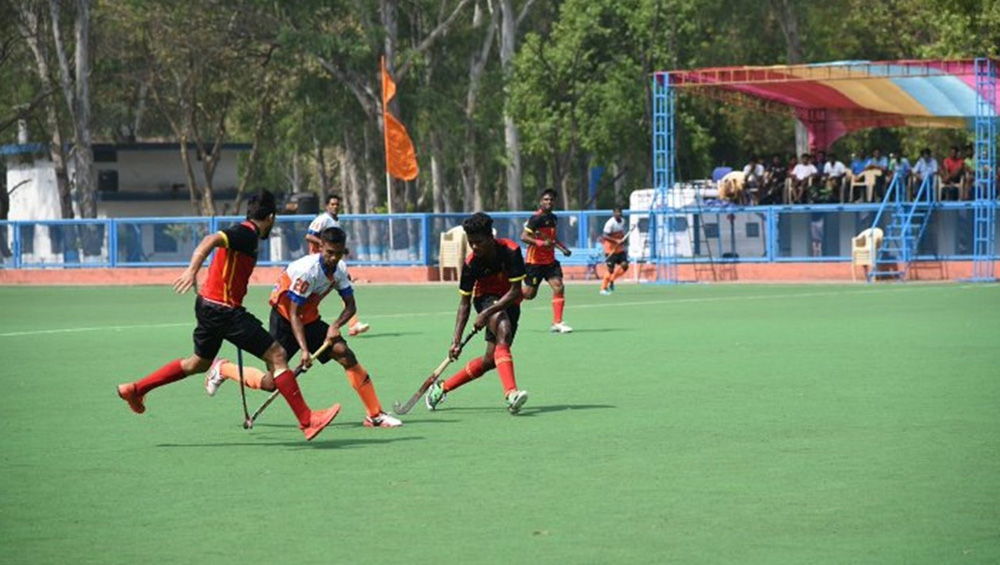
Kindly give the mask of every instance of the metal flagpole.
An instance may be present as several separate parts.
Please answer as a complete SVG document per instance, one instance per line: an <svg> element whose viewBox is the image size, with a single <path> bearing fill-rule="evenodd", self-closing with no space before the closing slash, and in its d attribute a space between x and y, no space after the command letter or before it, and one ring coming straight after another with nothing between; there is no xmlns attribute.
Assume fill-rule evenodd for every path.
<svg viewBox="0 0 1000 565"><path fill-rule="evenodd" d="M392 205L391 182L391 178L388 169L386 173L387 206L389 217L388 223L389 239L389 249L388 258L391 262L394 248L393 221L392 220L393 209ZM388 153L387 158L388 160Z"/></svg>

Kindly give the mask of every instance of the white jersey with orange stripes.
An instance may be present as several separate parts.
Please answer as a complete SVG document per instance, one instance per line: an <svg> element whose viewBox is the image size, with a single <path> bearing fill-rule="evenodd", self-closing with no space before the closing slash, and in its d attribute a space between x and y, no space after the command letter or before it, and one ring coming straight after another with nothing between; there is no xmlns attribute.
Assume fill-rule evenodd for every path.
<svg viewBox="0 0 1000 565"><path fill-rule="evenodd" d="M269 302L274 307L287 319L289 319L290 303L295 302L298 306L298 316L305 325L319 319L318 303L335 288L342 297L354 295L345 263L341 260L332 272L327 272L322 261L322 254L304 256L288 265L279 278L272 291Z"/></svg>
<svg viewBox="0 0 1000 565"><path fill-rule="evenodd" d="M307 233L316 237L319 237L324 230L333 227L341 227L339 220L335 218L328 213L324 212L315 218L309 225ZM309 253L317 253L319 250L319 246L313 242L309 242Z"/></svg>

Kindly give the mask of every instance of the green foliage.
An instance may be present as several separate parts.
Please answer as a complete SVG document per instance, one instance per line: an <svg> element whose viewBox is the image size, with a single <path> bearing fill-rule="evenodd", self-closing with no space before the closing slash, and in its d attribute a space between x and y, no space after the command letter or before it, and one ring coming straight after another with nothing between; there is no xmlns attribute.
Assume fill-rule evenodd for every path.
<svg viewBox="0 0 1000 565"><path fill-rule="evenodd" d="M805 62L853 59L946 58L1000 55L1000 2L993 0L833 0L818 3L801 0L577 0L532 3L520 24L514 75L506 80L499 66L497 33L472 109L468 109L470 60L480 51L494 3L472 0L450 27L427 49L421 44L460 0L397 2L309 0L276 3L269 0L174 2L167 0L95 0L93 7L92 128L95 142L174 139L173 121L192 107L200 133L210 139L221 115L229 141L251 141L265 96L269 97L259 160L252 183L281 191L289 188L293 161L299 163L298 176L311 190L319 187L313 164L317 149L330 158L350 138L364 178L381 178L384 159L381 146L379 60L389 42L394 46L393 65L407 68L399 77L395 110L413 137L422 169L414 209L429 209L430 156L439 156L448 198L460 206L464 161L471 152L491 206L504 202L506 158L503 128L503 111L508 102L521 132L525 201L540 187L562 182L567 187L585 187L588 167L601 164L621 171L628 190L648 185L650 164L650 77L656 71L712 66L786 64L793 50L786 33L791 17L798 32L798 51ZM736 165L752 154L789 153L794 143L791 119L687 95L677 98L678 174L683 178L706 176L716 164ZM13 24L0 32L0 123L41 94L32 56ZM877 145L911 154L924 145L938 147L967 141L969 132L906 130L857 131L833 146L840 155ZM40 106L29 119L34 141L48 139ZM0 18L14 22L14 3L0 2ZM392 8L395 30L385 29L383 10ZM0 135L2 143L12 143L16 129L9 125ZM329 166L334 186L344 186L336 167ZM377 206L385 199L381 190L368 199ZM515 0L513 9L520 14L528 0ZM599 202L610 202L614 197L601 193ZM65 104L56 105L64 120Z"/></svg>

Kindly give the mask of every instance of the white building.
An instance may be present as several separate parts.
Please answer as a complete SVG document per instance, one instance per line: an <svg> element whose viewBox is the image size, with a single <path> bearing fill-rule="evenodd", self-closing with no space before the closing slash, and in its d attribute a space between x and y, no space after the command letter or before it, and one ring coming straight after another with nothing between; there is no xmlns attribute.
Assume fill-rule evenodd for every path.
<svg viewBox="0 0 1000 565"><path fill-rule="evenodd" d="M163 217L190 216L197 215L191 204L179 143L134 143L130 144L97 144L93 145L97 211L98 218ZM0 146L0 155L5 161L7 190L11 191L8 221L33 221L62 220L54 168L45 144L25 144ZM24 263L37 264L63 263L65 259L60 228L55 226L36 225L32 228L21 228L21 240L31 248L22 250ZM229 213L239 182L238 163L239 153L249 151L250 144L226 144L213 177L213 195L220 214ZM155 248L159 230L167 229L166 223L130 227L130 236L141 236L142 248ZM196 181L202 185L205 181L205 175L195 147L192 143L189 149ZM70 179L76 174L71 159L67 164ZM79 218L79 196L74 194L74 210ZM106 250L95 258L98 262L107 260ZM13 241L13 227L8 227L7 241Z"/></svg>

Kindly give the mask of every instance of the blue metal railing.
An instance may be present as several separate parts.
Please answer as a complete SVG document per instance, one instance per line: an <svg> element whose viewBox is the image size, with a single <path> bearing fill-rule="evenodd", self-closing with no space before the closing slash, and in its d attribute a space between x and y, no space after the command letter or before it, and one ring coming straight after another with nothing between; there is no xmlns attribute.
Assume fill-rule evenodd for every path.
<svg viewBox="0 0 1000 565"><path fill-rule="evenodd" d="M850 261L850 238L881 221L878 204L833 204L782 206L746 206L716 205L706 202L698 206L663 210L658 214L640 211L636 219L643 226L630 236L629 252L635 262L649 259L650 245L671 246L669 268L675 276L677 264L713 262L755 262ZM0 221L0 268L177 267L186 265L202 236L239 221L240 217L147 217L86 220ZM351 251L350 264L368 266L431 266L437 263L441 233L461 224L467 213L442 214L341 215ZM994 201L936 202L919 249L911 250L910 259L972 260L974 256L982 257L982 231L977 231L983 213L998 214L998 203ZM270 239L260 245L260 265L283 265L305 254L304 236L312 216L280 216ZM612 213L608 210L558 211L560 241L573 248L593 248L599 245L602 227ZM523 225L533 212L492 212L498 236L519 241ZM651 242L651 235L671 241ZM394 231L390 250L389 228ZM648 231L660 225L654 235ZM998 249L994 240L991 251Z"/></svg>

